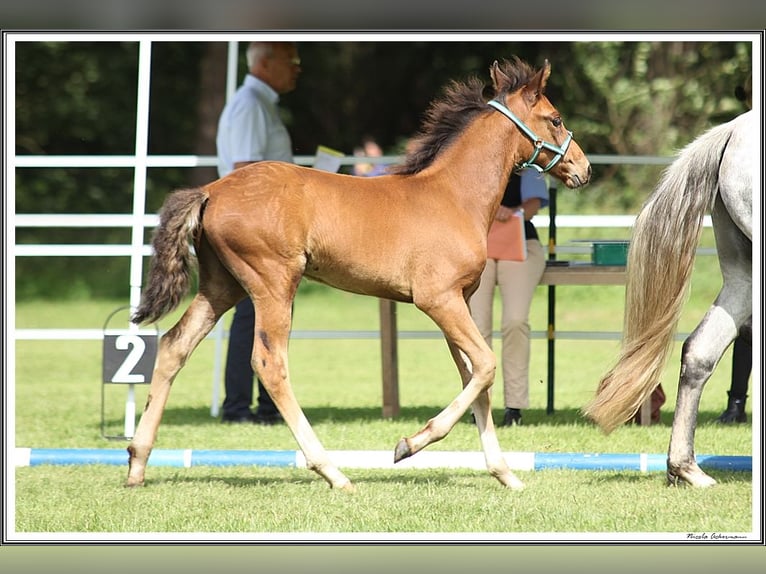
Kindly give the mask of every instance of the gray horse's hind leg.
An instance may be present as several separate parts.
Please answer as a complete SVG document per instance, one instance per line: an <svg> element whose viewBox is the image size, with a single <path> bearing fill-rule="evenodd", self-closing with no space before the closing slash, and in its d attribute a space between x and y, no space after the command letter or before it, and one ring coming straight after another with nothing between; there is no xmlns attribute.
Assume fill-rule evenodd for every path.
<svg viewBox="0 0 766 574"><path fill-rule="evenodd" d="M694 452L694 440L699 403L703 388L715 369L720 358L736 336L738 329L732 317L724 308L714 304L707 313L700 324L683 344L682 359L677 399L673 420L667 465L668 481L673 484L683 481L697 487L712 486L716 482L701 470L696 462Z"/></svg>
<svg viewBox="0 0 766 574"><path fill-rule="evenodd" d="M668 480L672 485L682 481L697 487L712 486L716 481L700 469L695 460L694 449L694 439L699 403L703 387L714 371L722 355L736 337L741 326L747 323L752 313L751 244L733 222L719 197L715 202L713 215L719 262L724 280L721 292L698 326L683 344L678 394L671 433L667 465Z"/></svg>

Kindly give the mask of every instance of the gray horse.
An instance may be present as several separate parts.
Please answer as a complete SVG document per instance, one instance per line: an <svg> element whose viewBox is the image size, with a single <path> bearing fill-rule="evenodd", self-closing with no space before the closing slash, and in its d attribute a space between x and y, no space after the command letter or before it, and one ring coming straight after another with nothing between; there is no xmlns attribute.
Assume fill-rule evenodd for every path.
<svg viewBox="0 0 766 574"><path fill-rule="evenodd" d="M716 481L699 468L694 456L694 437L701 393L723 354L736 337L740 329L751 330L752 304L752 212L753 184L759 159L758 120L753 111L749 111L724 124L711 129L686 146L665 172L659 184L638 215L633 231L628 259L624 329L621 353L615 366L602 378L595 398L584 408L584 414L593 420L607 433L629 420L656 387L666 363L688 288L705 213L711 209L719 263L723 278L723 285L716 299L696 328L683 344L678 393L668 453L667 476L670 483L686 482L697 487L712 486Z"/></svg>

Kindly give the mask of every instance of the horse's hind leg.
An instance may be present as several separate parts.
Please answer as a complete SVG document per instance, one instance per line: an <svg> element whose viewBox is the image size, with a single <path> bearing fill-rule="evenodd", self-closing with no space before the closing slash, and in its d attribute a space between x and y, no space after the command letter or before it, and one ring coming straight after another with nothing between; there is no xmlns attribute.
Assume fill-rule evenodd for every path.
<svg viewBox="0 0 766 574"><path fill-rule="evenodd" d="M281 297L263 296L257 298L253 359L253 367L280 412L302 451L306 461L306 466L320 475L335 489L352 490L352 483L330 460L299 405L291 387L288 366L288 341L291 322L291 303L295 290L294 286ZM266 289L270 293L277 293L272 284L272 289Z"/></svg>
<svg viewBox="0 0 766 574"><path fill-rule="evenodd" d="M158 429L173 381L193 351L212 329L220 317L243 296L244 292L213 252L204 234L196 249L199 262L199 291L182 317L160 340L157 359L153 374L145 407L135 433L128 448L129 464L127 486L143 485L146 465L157 435Z"/></svg>
<svg viewBox="0 0 766 574"><path fill-rule="evenodd" d="M494 380L496 361L494 354L484 340L470 315L466 301L462 296L448 298L442 305L418 305L421 309L433 319L445 334L450 351L460 373L463 383L463 390L444 410L427 422L426 426L414 435L400 440L395 451L395 462L412 455L447 435L467 409L472 405L488 471L504 485L511 488L523 488L523 483L511 472L503 456L497 439L491 414L490 390Z"/></svg>
<svg viewBox="0 0 766 574"><path fill-rule="evenodd" d="M160 340L156 365L153 374L145 407L135 433L128 448L129 456L129 467L126 486L143 485L146 465L153 446L173 381L195 348L213 328L220 314L215 312L209 301L203 296L198 294L180 320Z"/></svg>
<svg viewBox="0 0 766 574"><path fill-rule="evenodd" d="M737 327L731 316L721 307L714 305L707 313L700 324L683 344L678 392L671 433L667 464L667 474L669 483L676 484L681 480L695 487L704 487L714 485L716 481L701 470L695 460L694 441L699 404L704 385L712 374L720 358L736 336Z"/></svg>
<svg viewBox="0 0 766 574"><path fill-rule="evenodd" d="M715 232L719 261L724 280L721 292L698 326L683 344L678 394L671 433L667 465L667 479L672 485L682 481L697 487L705 487L715 484L715 480L700 469L696 462L694 452L694 440L699 403L703 387L715 369L722 355L736 337L740 327L748 321L752 311L751 298L751 242L742 235L722 208L723 204L718 197L713 210Z"/></svg>

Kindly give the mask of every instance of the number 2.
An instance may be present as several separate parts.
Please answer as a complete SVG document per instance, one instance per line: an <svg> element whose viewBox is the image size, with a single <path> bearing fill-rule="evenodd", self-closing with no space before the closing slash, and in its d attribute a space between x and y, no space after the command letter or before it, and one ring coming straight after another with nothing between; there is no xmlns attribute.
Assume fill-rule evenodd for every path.
<svg viewBox="0 0 766 574"><path fill-rule="evenodd" d="M132 348L123 362L117 370L111 380L115 383L145 383L145 376L142 374L133 374L132 371L142 357L146 347L145 341L137 335L126 334L116 337L115 346L118 350L126 350Z"/></svg>

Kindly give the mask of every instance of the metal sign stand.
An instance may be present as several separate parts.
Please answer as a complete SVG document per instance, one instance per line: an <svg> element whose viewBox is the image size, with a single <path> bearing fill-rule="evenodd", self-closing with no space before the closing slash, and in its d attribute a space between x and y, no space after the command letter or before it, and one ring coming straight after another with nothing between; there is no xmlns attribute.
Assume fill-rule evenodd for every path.
<svg viewBox="0 0 766 574"><path fill-rule="evenodd" d="M105 438L132 439L135 427L135 384L150 383L157 351L158 331L153 335L141 335L137 325L128 322L128 329L107 335L106 328L110 319L120 308L107 318L104 330L104 366L102 392L102 434ZM137 93L133 207L132 211L133 221L131 240L130 285L130 311L134 311L139 305L141 296L146 183L148 163L148 130L151 70L151 41L142 39L139 43L138 82ZM128 395L125 408L124 435L107 437L104 431L104 393L106 384L128 384Z"/></svg>

